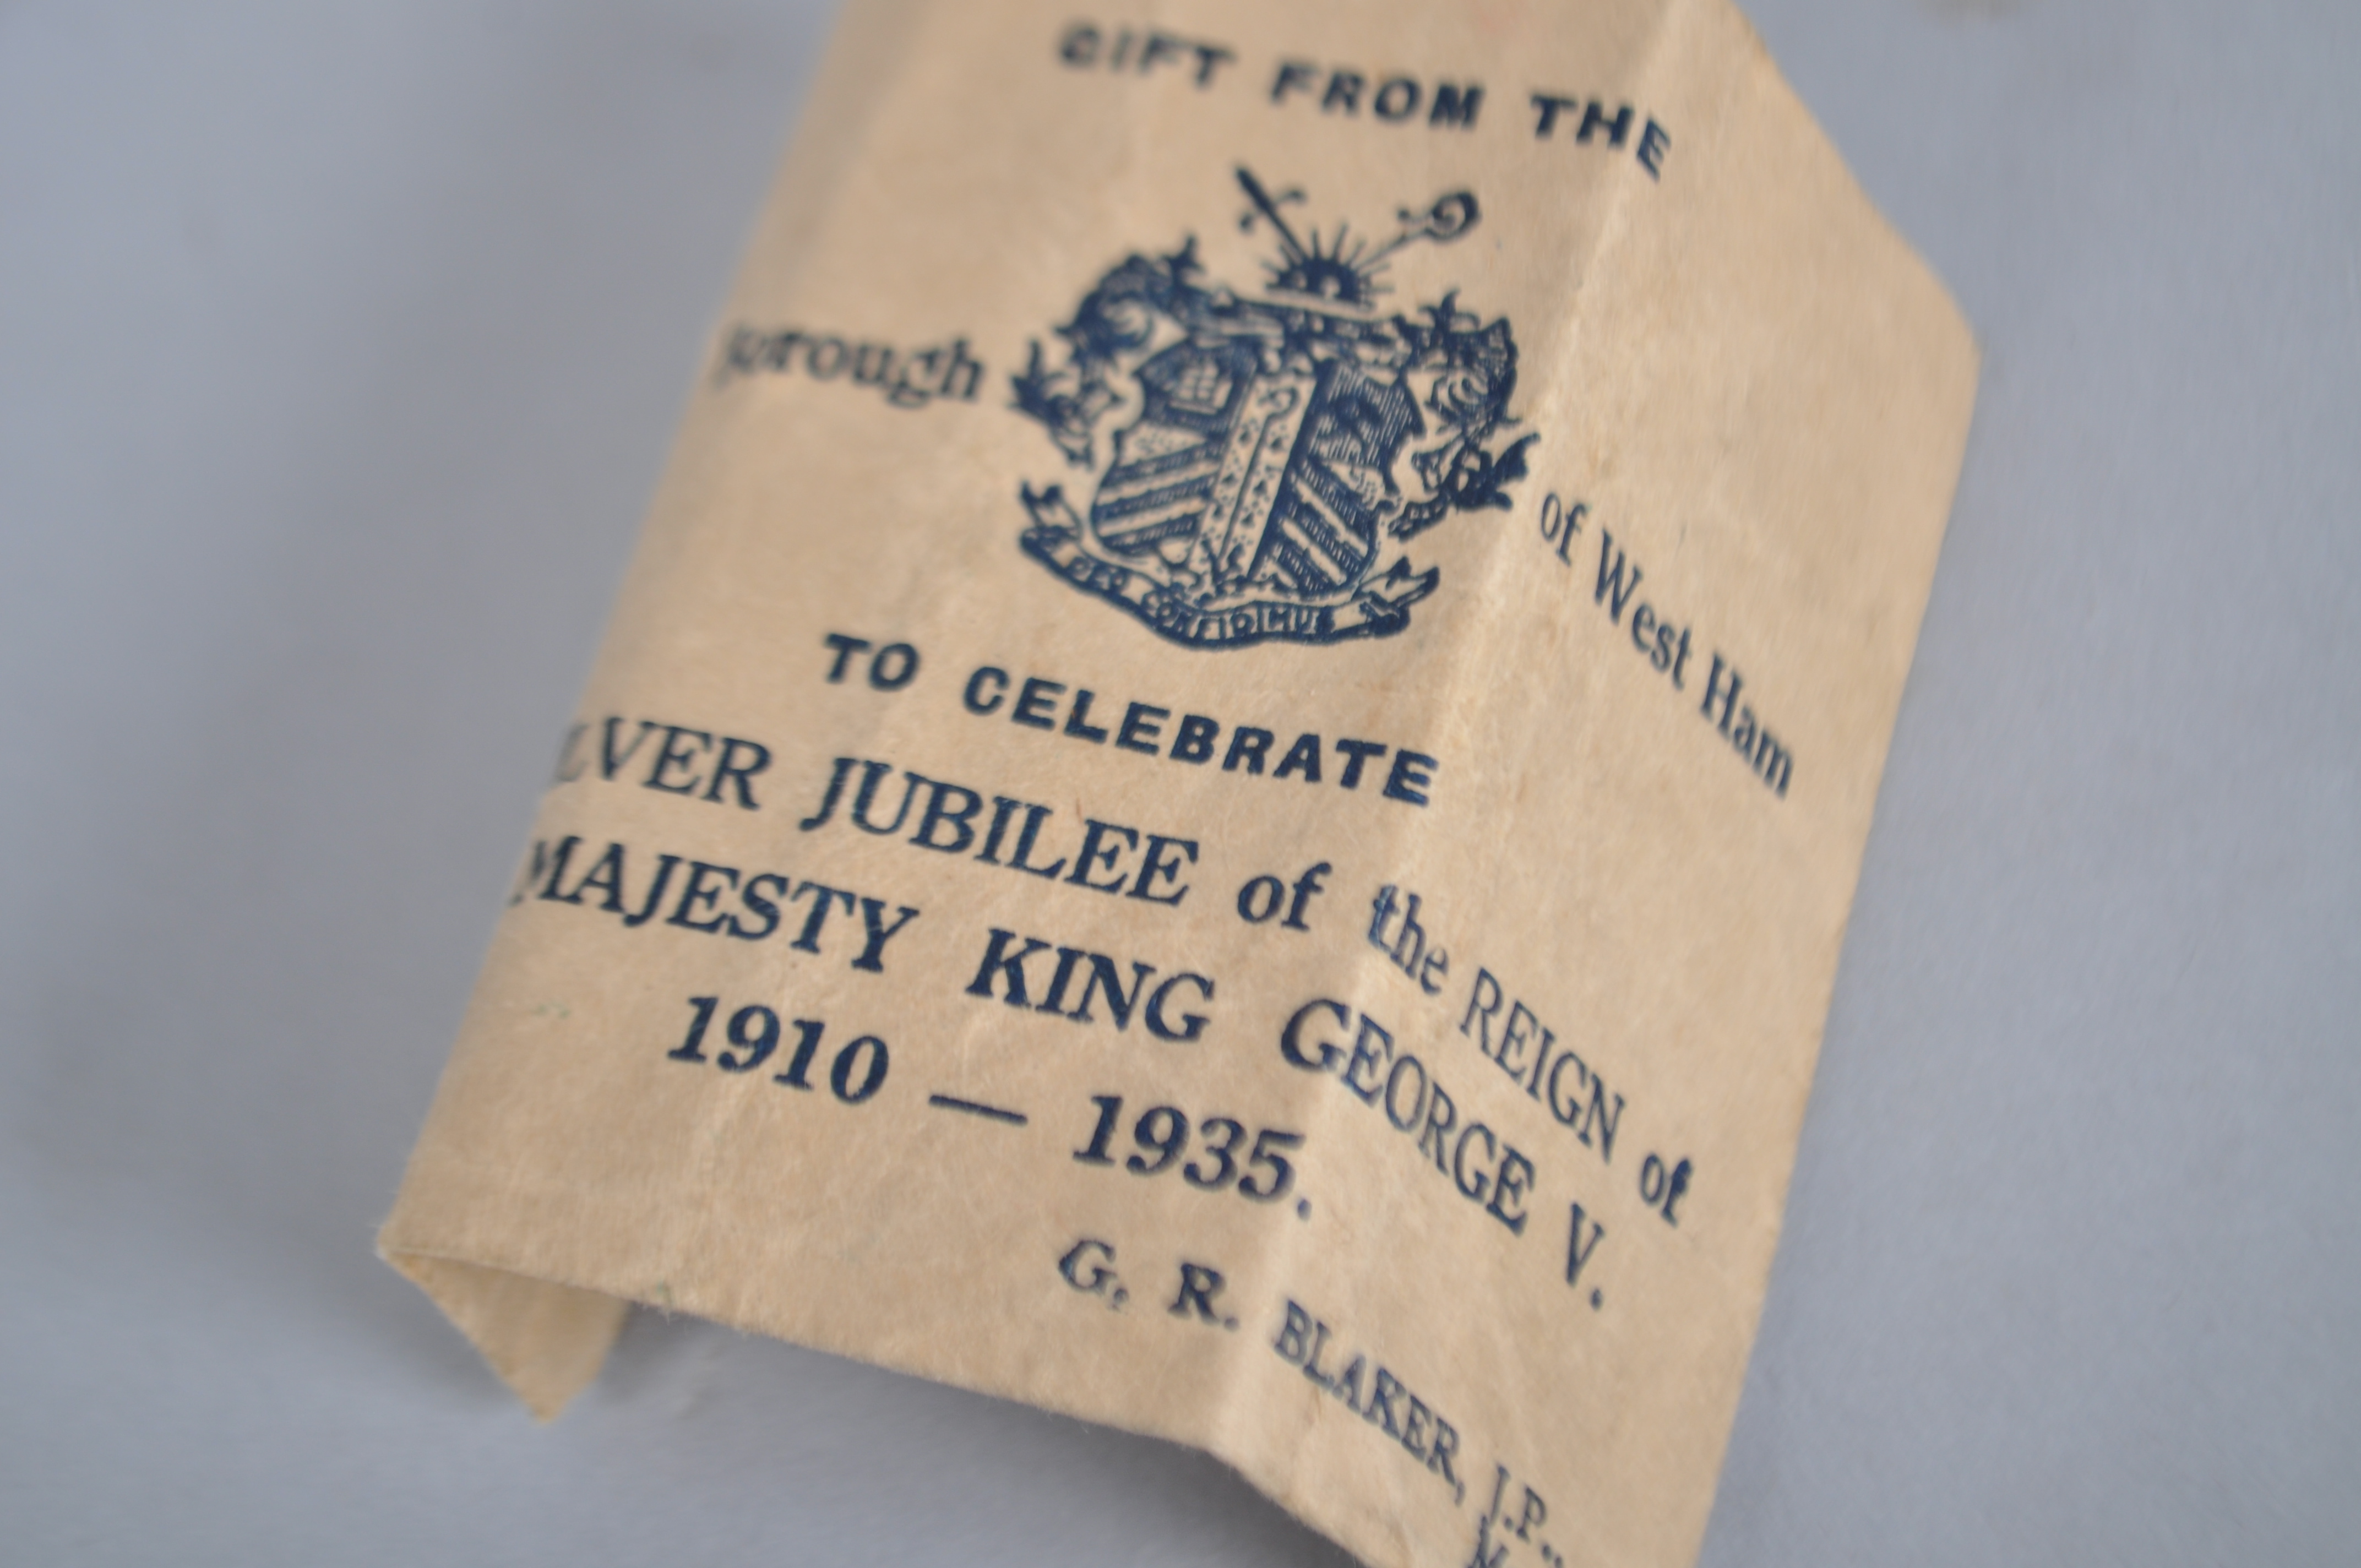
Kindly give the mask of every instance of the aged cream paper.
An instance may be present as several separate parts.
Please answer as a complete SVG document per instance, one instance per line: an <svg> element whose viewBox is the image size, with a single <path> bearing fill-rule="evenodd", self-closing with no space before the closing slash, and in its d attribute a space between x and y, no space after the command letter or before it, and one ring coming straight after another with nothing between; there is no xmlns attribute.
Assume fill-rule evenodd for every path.
<svg viewBox="0 0 2361 1568"><path fill-rule="evenodd" d="M630 1301L652 1303L1208 1449L1372 1564L1685 1564L1698 1545L1754 1328L1877 782L1947 515L1974 394L1975 351L1944 290L1868 205L1739 15L1721 0L1299 4L1184 0L1119 9L885 0L853 6L749 254L382 1245L544 1415L592 1378Z"/></svg>

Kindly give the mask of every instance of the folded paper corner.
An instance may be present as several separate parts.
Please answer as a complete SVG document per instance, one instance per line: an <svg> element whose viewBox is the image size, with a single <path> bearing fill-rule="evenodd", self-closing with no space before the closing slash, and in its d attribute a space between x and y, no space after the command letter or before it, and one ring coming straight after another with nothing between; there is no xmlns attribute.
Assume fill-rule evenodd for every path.
<svg viewBox="0 0 2361 1568"><path fill-rule="evenodd" d="M497 1268L391 1246L380 1240L379 1255L424 1291L541 1422L551 1421L596 1377L628 1314L629 1303L620 1299Z"/></svg>

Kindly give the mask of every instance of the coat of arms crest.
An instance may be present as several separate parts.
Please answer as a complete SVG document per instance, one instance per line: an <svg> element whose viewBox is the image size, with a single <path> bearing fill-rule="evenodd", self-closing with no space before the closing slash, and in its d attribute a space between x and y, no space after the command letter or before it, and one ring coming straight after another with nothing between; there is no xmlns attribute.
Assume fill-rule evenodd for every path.
<svg viewBox="0 0 2361 1568"><path fill-rule="evenodd" d="M1078 514L1059 485L1021 490L1031 521L1021 547L1076 587L1126 608L1162 636L1189 645L1220 647L1278 640L1320 643L1400 632L1440 574L1412 567L1403 545L1455 510L1509 508L1508 484L1523 476L1531 433L1499 446L1516 376L1516 345L1506 318L1484 323L1448 294L1413 314L1383 315L1376 306L1387 257L1413 241L1452 242L1479 221L1473 193L1450 192L1422 213L1401 212L1394 237L1374 245L1340 225L1330 238L1301 237L1283 212L1301 192L1270 192L1243 167L1236 176L1249 203L1240 226L1268 225L1279 247L1263 299L1248 299L1204 280L1192 237L1169 256L1133 255L1103 275L1063 327L1064 363L1049 367L1038 342L1014 386L1016 410L1044 425L1071 464L1095 477L1086 514ZM1104 451L1097 433L1118 422Z"/></svg>

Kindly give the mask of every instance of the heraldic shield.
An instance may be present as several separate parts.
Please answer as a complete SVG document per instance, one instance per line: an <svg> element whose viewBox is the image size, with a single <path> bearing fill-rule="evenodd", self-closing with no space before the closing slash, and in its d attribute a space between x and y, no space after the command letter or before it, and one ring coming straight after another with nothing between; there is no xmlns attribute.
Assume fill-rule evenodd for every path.
<svg viewBox="0 0 2361 1568"><path fill-rule="evenodd" d="M1300 241L1280 210L1301 193L1272 195L1244 169L1236 175L1251 203L1245 224L1268 223L1282 246L1263 300L1204 283L1192 239L1171 256L1132 256L1102 277L1064 328L1065 363L1051 369L1037 343L1027 369L1014 379L1016 410L1043 424L1074 466L1096 472L1086 515L1079 515L1060 485L1021 492L1031 519L1022 548L1078 587L1127 609L1165 638L1194 646L1239 646L1273 639L1318 643L1400 632L1440 574L1413 567L1401 545L1455 510L1507 509L1507 485L1524 475L1529 434L1494 451L1515 378L1516 346L1505 318L1483 325L1448 296L1413 316L1380 316L1372 307L1386 255L1414 239L1452 240L1477 221L1475 197L1456 192L1413 217L1393 241L1371 248L1340 228L1331 241ZM1104 455L1096 433L1116 424Z"/></svg>

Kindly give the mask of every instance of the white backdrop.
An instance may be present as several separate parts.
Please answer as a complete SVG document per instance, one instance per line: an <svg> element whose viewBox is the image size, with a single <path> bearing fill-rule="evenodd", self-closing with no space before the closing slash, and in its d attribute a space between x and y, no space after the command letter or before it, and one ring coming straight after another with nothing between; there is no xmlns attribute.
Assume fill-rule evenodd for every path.
<svg viewBox="0 0 2361 1568"><path fill-rule="evenodd" d="M554 1429L538 1430L371 1248L735 257L812 66L826 6L722 0L471 6L432 0L269 5L0 0L0 1559L36 1563L1341 1563L1203 1457L681 1320L635 1319L604 1379ZM2352 1563L2361 1533L2361 9L2341 0L1760 0L1770 45L1874 195L1956 289L1988 352L1975 434L1870 849L1765 1319L1704 1558L1708 1566Z"/></svg>

